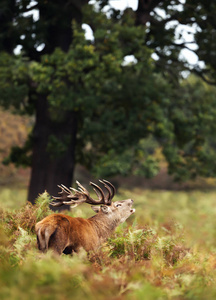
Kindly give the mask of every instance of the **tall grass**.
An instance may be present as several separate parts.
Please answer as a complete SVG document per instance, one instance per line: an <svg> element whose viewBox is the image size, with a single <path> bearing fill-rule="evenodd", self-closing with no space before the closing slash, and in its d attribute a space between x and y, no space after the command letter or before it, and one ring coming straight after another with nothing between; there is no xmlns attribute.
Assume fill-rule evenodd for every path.
<svg viewBox="0 0 216 300"><path fill-rule="evenodd" d="M0 207L12 210L18 209L25 204L27 197L27 190L23 188L23 189L12 188L6 187L1 187L0 192Z"/></svg>
<svg viewBox="0 0 216 300"><path fill-rule="evenodd" d="M187 192L145 191L138 188L132 191L121 190L115 200L133 198L135 202L136 213L128 219L127 223L122 224L102 247L97 252L89 253L82 252L78 254L57 257L50 251L45 254L38 252L36 245L36 238L33 225L51 212L48 207L50 199L47 193L40 196L35 206L23 203L24 192L16 191L14 199L9 192L1 191L0 196L1 209L0 214L0 299L121 299L216 299L216 244L215 240L216 232L216 191L202 192L197 191ZM73 216L80 216L87 217L94 214L86 204L67 213Z"/></svg>

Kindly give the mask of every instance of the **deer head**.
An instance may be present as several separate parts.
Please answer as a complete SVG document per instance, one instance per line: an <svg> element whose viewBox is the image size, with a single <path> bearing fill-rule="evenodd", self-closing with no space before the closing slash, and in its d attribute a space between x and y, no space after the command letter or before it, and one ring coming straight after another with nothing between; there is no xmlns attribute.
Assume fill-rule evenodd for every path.
<svg viewBox="0 0 216 300"><path fill-rule="evenodd" d="M89 192L77 181L76 181L79 190L72 188L68 188L63 185L58 185L61 190L59 193L61 197L53 197L54 199L50 204L54 206L60 206L64 204L67 205L71 205L74 207L82 203L86 203L94 205L102 205L99 207L91 206L94 211L104 217L107 217L114 220L119 219L121 223L125 221L131 214L135 212L135 209L128 209L133 205L133 200L130 199L121 201L111 202L116 192L115 187L109 181L105 180L99 180L104 186L106 190L106 195L103 191L99 186L92 182L90 184L93 188L98 197L98 200L91 198Z"/></svg>

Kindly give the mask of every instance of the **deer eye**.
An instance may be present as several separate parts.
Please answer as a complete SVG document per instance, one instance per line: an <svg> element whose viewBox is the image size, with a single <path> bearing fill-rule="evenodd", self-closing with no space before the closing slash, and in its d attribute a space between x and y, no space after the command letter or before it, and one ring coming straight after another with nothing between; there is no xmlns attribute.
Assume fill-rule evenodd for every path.
<svg viewBox="0 0 216 300"><path fill-rule="evenodd" d="M122 204L117 204L116 207L118 207L122 206Z"/></svg>

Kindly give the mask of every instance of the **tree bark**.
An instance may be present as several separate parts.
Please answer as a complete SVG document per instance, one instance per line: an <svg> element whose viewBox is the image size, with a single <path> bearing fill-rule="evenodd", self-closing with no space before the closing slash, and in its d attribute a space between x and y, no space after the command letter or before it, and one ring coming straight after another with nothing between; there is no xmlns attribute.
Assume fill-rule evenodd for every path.
<svg viewBox="0 0 216 300"><path fill-rule="evenodd" d="M75 149L77 125L76 114L75 112L61 111L56 112L58 115L58 119L52 119L49 110L49 105L45 95L38 95L38 99L36 105L36 121L33 133L33 149L32 170L29 190L28 199L31 203L34 203L39 194L44 192L45 190L51 195L56 196L59 190L57 185L62 184L66 186L71 186L75 162ZM57 143L56 147L50 146L50 137L53 137ZM63 150L59 152L55 150L58 149L59 145L63 145ZM68 142L64 150L65 139ZM68 207L64 206L59 209L67 209Z"/></svg>

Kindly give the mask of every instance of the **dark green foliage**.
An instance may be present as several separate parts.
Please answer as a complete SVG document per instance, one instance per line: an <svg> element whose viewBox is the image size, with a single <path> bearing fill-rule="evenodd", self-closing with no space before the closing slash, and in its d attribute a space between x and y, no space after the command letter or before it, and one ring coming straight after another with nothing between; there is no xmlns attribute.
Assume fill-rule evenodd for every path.
<svg viewBox="0 0 216 300"><path fill-rule="evenodd" d="M23 113L29 112L29 103L27 97L26 99L29 89L28 83L29 77L29 71L28 66L27 59L20 56L14 57L4 52L0 52L0 64L1 68L0 81L0 91L1 89L0 105L7 109L12 108L16 110L16 112Z"/></svg>
<svg viewBox="0 0 216 300"><path fill-rule="evenodd" d="M181 98L177 96L176 99L175 106L171 108L170 117L173 123L173 131L176 137L173 144L166 143L164 149L165 155L170 157L170 162L169 167L170 173L176 172L176 178L185 180L196 177L198 173L204 177L212 177L215 171L215 155L215 146L212 138L216 129L215 124L216 112L215 107L216 103L215 98L215 87L211 87L201 83L201 82L193 77L189 77L188 80L183 82L181 87L182 93ZM178 170L177 172L173 170Z"/></svg>

